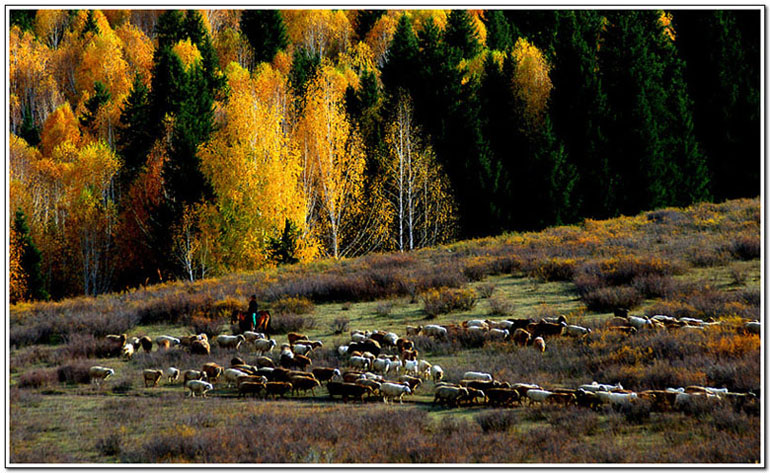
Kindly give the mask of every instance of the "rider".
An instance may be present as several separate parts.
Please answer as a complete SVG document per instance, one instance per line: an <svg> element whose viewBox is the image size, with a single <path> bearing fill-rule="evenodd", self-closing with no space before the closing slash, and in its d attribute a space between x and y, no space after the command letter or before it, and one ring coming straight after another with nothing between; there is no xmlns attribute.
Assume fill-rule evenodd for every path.
<svg viewBox="0 0 770 473"><path fill-rule="evenodd" d="M250 298L248 307L247 311L247 315L250 315L252 318L252 327L256 327L257 320L258 306L256 299L256 295L252 295Z"/></svg>

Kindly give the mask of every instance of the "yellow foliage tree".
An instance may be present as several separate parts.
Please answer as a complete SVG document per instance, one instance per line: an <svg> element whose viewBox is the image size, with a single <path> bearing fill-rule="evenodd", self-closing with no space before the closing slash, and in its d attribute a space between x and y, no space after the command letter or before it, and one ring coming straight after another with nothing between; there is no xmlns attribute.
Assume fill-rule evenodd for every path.
<svg viewBox="0 0 770 473"><path fill-rule="evenodd" d="M36 11L34 29L37 37L42 39L51 49L56 49L62 39L68 23L69 14L66 10L41 9Z"/></svg>
<svg viewBox="0 0 770 473"><path fill-rule="evenodd" d="M315 231L324 243L326 253L336 258L351 254L355 247L349 243L355 241L359 230L348 225L360 208L365 156L362 140L350 123L344 109L344 91L347 84L343 75L330 66L323 66L308 88L305 109L298 128L303 161L303 183L308 201L309 228Z"/></svg>
<svg viewBox="0 0 770 473"><path fill-rule="evenodd" d="M523 38L518 38L511 55L516 65L512 81L512 85L515 96L524 104L524 109L530 122L535 125L542 123L550 95L553 86L549 76L550 66L547 60L540 50Z"/></svg>
<svg viewBox="0 0 770 473"><path fill-rule="evenodd" d="M153 61L154 47L151 39L144 34L139 28L132 24L126 23L115 31L121 42L123 56L127 62L131 77L138 73L142 76L143 81L148 87L151 80L151 70Z"/></svg>
<svg viewBox="0 0 770 473"><path fill-rule="evenodd" d="M222 263L231 268L254 268L266 264L265 244L269 236L274 236L283 229L284 221L288 219L303 228L305 204L299 184L300 167L299 154L285 129L287 99L285 95L287 89L285 77L266 63L261 65L251 79L248 70L232 62L226 70L230 92L229 100L222 106L222 118L217 130L199 152L202 170L211 183L217 198L217 210L219 214L219 240L221 248L216 252L224 257Z"/></svg>
<svg viewBox="0 0 770 473"><path fill-rule="evenodd" d="M346 50L353 35L353 29L347 15L341 10L316 9L312 10L282 10L281 13L284 19L289 37L292 43L304 46L312 54L321 57L333 57L337 54Z"/></svg>
<svg viewBox="0 0 770 473"><path fill-rule="evenodd" d="M252 61L253 52L247 39L238 31L230 27L226 27L223 31L219 32L213 39L213 45L218 55L220 67L224 70L230 62L236 62L242 67L247 67Z"/></svg>
<svg viewBox="0 0 770 473"><path fill-rule="evenodd" d="M48 117L43 125L41 137L40 149L45 156L51 156L54 149L58 146L68 142L77 145L80 141L80 132L78 126L78 122L69 104L65 102L52 113Z"/></svg>
<svg viewBox="0 0 770 473"><path fill-rule="evenodd" d="M199 64L202 58L201 54L196 45L192 43L190 37L184 40L181 40L175 44L172 50L180 59L185 68L188 70L196 64Z"/></svg>

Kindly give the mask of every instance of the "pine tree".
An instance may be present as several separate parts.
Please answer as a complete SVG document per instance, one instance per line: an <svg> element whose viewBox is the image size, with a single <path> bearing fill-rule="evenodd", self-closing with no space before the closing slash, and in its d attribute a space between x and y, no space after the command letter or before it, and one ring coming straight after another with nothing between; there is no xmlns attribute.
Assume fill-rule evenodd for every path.
<svg viewBox="0 0 770 473"><path fill-rule="evenodd" d="M20 268L25 277L27 290L24 299L39 300L49 300L49 295L45 288L45 283L41 271L41 267L42 255L34 243L30 235L30 230L26 222L26 218L22 210L18 209L15 213L13 224L13 231L16 235L17 241L20 246Z"/></svg>
<svg viewBox="0 0 770 473"><path fill-rule="evenodd" d="M271 260L278 264L294 264L300 261L296 256L298 248L299 231L294 223L287 219L283 230L279 238L270 237L268 241L268 250Z"/></svg>
<svg viewBox="0 0 770 473"><path fill-rule="evenodd" d="M38 10L16 9L9 9L10 24L11 28L15 25L19 26L22 31L34 31L35 17Z"/></svg>
<svg viewBox="0 0 770 473"><path fill-rule="evenodd" d="M86 101L85 106L86 109L80 119L81 125L86 128L91 128L101 107L109 102L111 98L111 94L104 85L99 81L94 82L94 95Z"/></svg>
<svg viewBox="0 0 770 473"><path fill-rule="evenodd" d="M395 96L400 88L411 95L415 95L415 73L418 69L418 57L419 53L417 39L413 30L411 21L407 15L403 14L400 18L389 49L387 60L383 66L381 77L386 90L391 96Z"/></svg>
<svg viewBox="0 0 770 473"><path fill-rule="evenodd" d="M201 54L201 65L203 76L205 80L204 87L215 95L224 86L224 79L218 72L219 63L216 51L213 46L209 35L204 25L201 14L196 10L187 10L182 26L183 36L190 39L192 43L196 46Z"/></svg>
<svg viewBox="0 0 770 473"><path fill-rule="evenodd" d="M152 126L150 112L149 91L139 75L135 75L133 87L124 105L120 119L117 150L119 154L123 159L124 165L122 171L121 181L126 186L133 181L139 171L144 165L154 141L154 127Z"/></svg>
<svg viewBox="0 0 770 473"><path fill-rule="evenodd" d="M184 13L178 10L169 10L160 15L158 18L155 30L158 43L157 52L166 47L173 47L176 43L184 38L184 29L183 25L184 19Z"/></svg>
<svg viewBox="0 0 770 473"><path fill-rule="evenodd" d="M240 29L246 37L254 50L254 60L255 64L262 62L270 62L278 51L284 49L288 46L288 36L281 12L277 10L246 10L241 14Z"/></svg>
<svg viewBox="0 0 770 473"><path fill-rule="evenodd" d="M448 51L452 54L458 54L460 58L466 59L474 57L481 49L479 42L478 34L467 10L457 9L453 9L450 13L447 19L447 25L444 34L444 41Z"/></svg>
<svg viewBox="0 0 770 473"><path fill-rule="evenodd" d="M356 35L359 40L363 40L377 21L386 11L384 10L358 10L355 20L354 27Z"/></svg>
<svg viewBox="0 0 770 473"><path fill-rule="evenodd" d="M296 103L298 111L302 109L303 99L306 91L307 85L316 73L321 62L320 57L313 54L303 47L299 47L294 53L294 59L292 63L292 67L289 74L289 85L293 88L296 98Z"/></svg>
<svg viewBox="0 0 770 473"><path fill-rule="evenodd" d="M19 132L19 136L25 140L30 146L37 146L40 142L40 127L36 125L32 114L31 107L27 105Z"/></svg>
<svg viewBox="0 0 770 473"><path fill-rule="evenodd" d="M508 51L514 44L513 31L502 10L487 10L485 18L485 23L487 30L487 40L486 38L487 47L491 50Z"/></svg>

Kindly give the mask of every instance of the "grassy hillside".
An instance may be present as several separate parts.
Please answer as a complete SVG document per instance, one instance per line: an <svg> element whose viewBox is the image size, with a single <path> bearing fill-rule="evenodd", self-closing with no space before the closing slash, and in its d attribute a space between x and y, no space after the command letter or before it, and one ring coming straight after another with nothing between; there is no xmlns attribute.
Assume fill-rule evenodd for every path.
<svg viewBox="0 0 770 473"><path fill-rule="evenodd" d="M190 283L170 283L107 296L10 307L10 449L12 462L572 462L754 462L759 460L759 412L754 407L736 410L724 403L695 411L659 411L644 402L627 411L548 406L495 409L477 405L451 409L432 406L433 383L427 380L403 405L387 406L375 401L361 405L329 400L325 389L278 402L236 398L236 392L219 384L208 399L184 399L182 384L144 388L141 369L173 367L197 369L208 360L227 366L235 352L214 347L211 356L192 355L181 349L137 353L130 362L111 357L103 336L111 332L142 336L230 333L228 318L233 308L245 308L249 294L256 293L263 307L270 307L279 344L288 331L300 331L325 343L313 356L313 366L346 366L335 347L348 342L350 329L389 330L404 336L406 325L445 324L475 318L501 319L565 315L569 321L594 329L587 338L550 337L545 354L507 342L492 342L466 336L440 341L421 336L413 337L421 358L442 366L449 381L458 381L466 370L485 371L504 381L537 383L546 388L573 387L593 381L617 383L635 391L699 384L743 392L760 389L760 338L740 331L744 320L760 318L760 210L758 198L649 212L636 216L469 241L408 254L386 254L336 262L329 261ZM716 319L723 323L705 330L650 330L628 337L605 329L614 307L629 307L632 314L664 314ZM117 372L101 390L87 384L81 374L91 365L111 366ZM443 314L441 308L463 298L466 307ZM253 352L241 350L248 363L255 361Z"/></svg>

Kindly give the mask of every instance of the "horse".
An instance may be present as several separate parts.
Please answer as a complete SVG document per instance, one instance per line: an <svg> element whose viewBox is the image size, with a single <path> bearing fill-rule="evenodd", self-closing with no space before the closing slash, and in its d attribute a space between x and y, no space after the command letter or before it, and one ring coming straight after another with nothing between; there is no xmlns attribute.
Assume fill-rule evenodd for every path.
<svg viewBox="0 0 770 473"><path fill-rule="evenodd" d="M237 309L233 311L230 322L233 325L238 322L240 333L247 331L260 331L266 334L267 338L270 339L270 323L271 317L269 312L265 310L258 311L257 314L256 326L251 317L243 311L237 310Z"/></svg>

